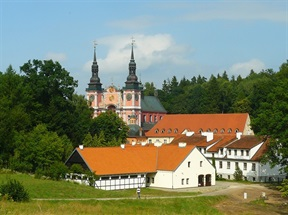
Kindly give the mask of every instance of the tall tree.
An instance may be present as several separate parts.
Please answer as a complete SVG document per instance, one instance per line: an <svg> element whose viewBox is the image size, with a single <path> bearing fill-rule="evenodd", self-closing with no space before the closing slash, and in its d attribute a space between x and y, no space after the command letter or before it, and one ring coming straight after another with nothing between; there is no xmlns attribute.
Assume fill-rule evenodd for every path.
<svg viewBox="0 0 288 215"><path fill-rule="evenodd" d="M93 121L90 132L93 137L96 133L96 137L103 139L101 135L102 131L103 132L105 139L105 143L103 140L103 146L110 146L119 145L126 142L126 140L128 133L129 128L125 123L115 112L111 111L106 111L108 112L101 113L100 115L93 119Z"/></svg>

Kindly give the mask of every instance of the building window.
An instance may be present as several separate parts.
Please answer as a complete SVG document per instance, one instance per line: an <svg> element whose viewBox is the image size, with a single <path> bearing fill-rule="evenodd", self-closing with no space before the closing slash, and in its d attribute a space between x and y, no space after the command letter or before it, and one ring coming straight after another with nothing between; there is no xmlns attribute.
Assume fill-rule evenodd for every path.
<svg viewBox="0 0 288 215"><path fill-rule="evenodd" d="M214 153L212 153L212 157L214 157Z"/></svg>
<svg viewBox="0 0 288 215"><path fill-rule="evenodd" d="M204 148L204 154L206 154L206 148Z"/></svg>
<svg viewBox="0 0 288 215"><path fill-rule="evenodd" d="M181 182L182 185L184 185L184 179L182 179Z"/></svg>
<svg viewBox="0 0 288 215"><path fill-rule="evenodd" d="M244 163L243 169L246 170L247 170L247 163Z"/></svg>
<svg viewBox="0 0 288 215"><path fill-rule="evenodd" d="M214 129L213 133L216 134L218 131L218 129Z"/></svg>
<svg viewBox="0 0 288 215"><path fill-rule="evenodd" d="M202 167L203 163L203 161L200 161L200 167Z"/></svg>
<svg viewBox="0 0 288 215"><path fill-rule="evenodd" d="M231 155L231 149L229 149L228 152L229 155Z"/></svg>
<svg viewBox="0 0 288 215"><path fill-rule="evenodd" d="M244 150L241 150L241 156L244 156Z"/></svg>
<svg viewBox="0 0 288 215"><path fill-rule="evenodd" d="M178 133L178 129L174 129L174 133Z"/></svg>
<svg viewBox="0 0 288 215"><path fill-rule="evenodd" d="M188 168L190 168L190 166L191 162L189 160L188 164Z"/></svg>
<svg viewBox="0 0 288 215"><path fill-rule="evenodd" d="M149 139L149 143L152 143L152 139Z"/></svg>
<svg viewBox="0 0 288 215"><path fill-rule="evenodd" d="M154 177L152 177L151 179L152 185L154 182Z"/></svg>
<svg viewBox="0 0 288 215"><path fill-rule="evenodd" d="M227 169L230 169L230 162L228 160L227 165Z"/></svg>
<svg viewBox="0 0 288 215"><path fill-rule="evenodd" d="M164 143L167 144L167 139L164 139Z"/></svg>
<svg viewBox="0 0 288 215"><path fill-rule="evenodd" d="M172 131L170 127L167 132L167 133L171 133Z"/></svg>
<svg viewBox="0 0 288 215"><path fill-rule="evenodd" d="M249 150L246 150L246 156L249 156Z"/></svg>
<svg viewBox="0 0 288 215"><path fill-rule="evenodd" d="M154 116L154 122L157 122L157 116Z"/></svg>
<svg viewBox="0 0 288 215"><path fill-rule="evenodd" d="M222 169L222 161L219 161L219 168Z"/></svg>
<svg viewBox="0 0 288 215"><path fill-rule="evenodd" d="M188 186L189 182L189 178L186 179L186 183Z"/></svg>
<svg viewBox="0 0 288 215"><path fill-rule="evenodd" d="M203 131L203 129L199 129L198 133L200 133L200 135Z"/></svg>
<svg viewBox="0 0 288 215"><path fill-rule="evenodd" d="M143 122L146 122L146 115L144 115L143 118Z"/></svg>
<svg viewBox="0 0 288 215"><path fill-rule="evenodd" d="M235 130L235 133L238 133L239 131L239 129L237 127Z"/></svg>
<svg viewBox="0 0 288 215"><path fill-rule="evenodd" d="M148 176L146 180L147 180L147 183L150 183L150 178Z"/></svg>
<svg viewBox="0 0 288 215"><path fill-rule="evenodd" d="M209 128L208 127L207 132L211 132L211 129Z"/></svg>
<svg viewBox="0 0 288 215"><path fill-rule="evenodd" d="M237 150L234 150L234 155L237 156Z"/></svg>
<svg viewBox="0 0 288 215"><path fill-rule="evenodd" d="M254 163L252 163L252 171L256 171L256 164Z"/></svg>
<svg viewBox="0 0 288 215"><path fill-rule="evenodd" d="M162 128L161 133L164 133L165 131L165 129L163 129Z"/></svg>
<svg viewBox="0 0 288 215"><path fill-rule="evenodd" d="M224 148L220 149L220 154L223 155L223 149Z"/></svg>
<svg viewBox="0 0 288 215"><path fill-rule="evenodd" d="M158 133L159 131L159 129L157 129L156 128L155 133Z"/></svg>
<svg viewBox="0 0 288 215"><path fill-rule="evenodd" d="M220 131L220 133L224 133L225 131L225 129L223 127Z"/></svg>
<svg viewBox="0 0 288 215"><path fill-rule="evenodd" d="M238 162L235 162L235 169L239 168L239 166Z"/></svg>
<svg viewBox="0 0 288 215"><path fill-rule="evenodd" d="M150 117L150 122L152 122L152 115L150 115L150 116L149 119Z"/></svg>
<svg viewBox="0 0 288 215"><path fill-rule="evenodd" d="M230 175L228 175L228 179L230 180Z"/></svg>
<svg viewBox="0 0 288 215"><path fill-rule="evenodd" d="M228 133L231 133L232 131L232 129L230 127L228 130Z"/></svg>

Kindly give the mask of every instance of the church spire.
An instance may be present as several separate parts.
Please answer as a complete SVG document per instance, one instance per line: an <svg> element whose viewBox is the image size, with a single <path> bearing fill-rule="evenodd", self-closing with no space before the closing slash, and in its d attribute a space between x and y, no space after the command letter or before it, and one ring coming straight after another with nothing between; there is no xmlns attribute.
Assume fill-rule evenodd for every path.
<svg viewBox="0 0 288 215"><path fill-rule="evenodd" d="M135 41L132 37L131 50L131 58L129 64L129 74L127 78L127 81L125 82L126 86L125 88L128 89L138 89L139 87L138 77L136 75L136 63L134 59L134 51L133 49Z"/></svg>
<svg viewBox="0 0 288 215"><path fill-rule="evenodd" d="M96 45L97 45L95 41L94 44L94 56L92 66L91 65L92 77L90 79L90 84L89 82L87 90L96 90L101 91L102 89L102 85L100 81L100 78L98 76L99 68L97 63L96 54Z"/></svg>

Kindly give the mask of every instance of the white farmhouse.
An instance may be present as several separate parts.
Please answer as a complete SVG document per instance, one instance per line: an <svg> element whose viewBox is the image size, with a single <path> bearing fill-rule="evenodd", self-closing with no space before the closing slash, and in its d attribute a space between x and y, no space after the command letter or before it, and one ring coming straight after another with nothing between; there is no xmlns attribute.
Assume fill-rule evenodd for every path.
<svg viewBox="0 0 288 215"><path fill-rule="evenodd" d="M211 163L205 157L195 146L181 143L177 145L165 145L158 147L151 144L143 146L137 145L133 146L127 145L123 145L120 147L81 147L75 149L66 162L67 167L76 164L80 164L84 168L96 173L100 178L96 182L95 187L100 189L109 190L127 189L141 187L149 187L169 188L173 189L215 185L215 170Z"/></svg>

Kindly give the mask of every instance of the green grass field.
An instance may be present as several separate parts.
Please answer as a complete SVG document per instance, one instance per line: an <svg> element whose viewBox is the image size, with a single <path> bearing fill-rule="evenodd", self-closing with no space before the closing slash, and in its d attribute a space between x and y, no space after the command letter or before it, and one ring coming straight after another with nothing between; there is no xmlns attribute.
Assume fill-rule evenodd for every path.
<svg viewBox="0 0 288 215"><path fill-rule="evenodd" d="M40 179L36 179L32 176L23 174L0 173L0 184L11 178L20 181L28 191L32 200L26 203L19 203L1 200L0 203L0 214L46 214L107 214L220 214L213 206L226 198L222 196L206 197L193 197L198 193L176 192L168 192L155 189L145 188L141 190L142 199L136 199L135 189L115 191L108 191L98 190L91 187L63 181L55 181ZM101 200L101 198L126 198L128 199L110 200ZM35 199L63 199L61 200L52 200L44 201ZM170 197L175 196L175 198L160 198L163 197ZM100 198L97 200L91 200L91 198ZM153 196L156 199L148 199ZM72 199L84 199L76 201ZM185 198L182 196L190 196ZM181 197L183 198L177 198L177 196Z"/></svg>

